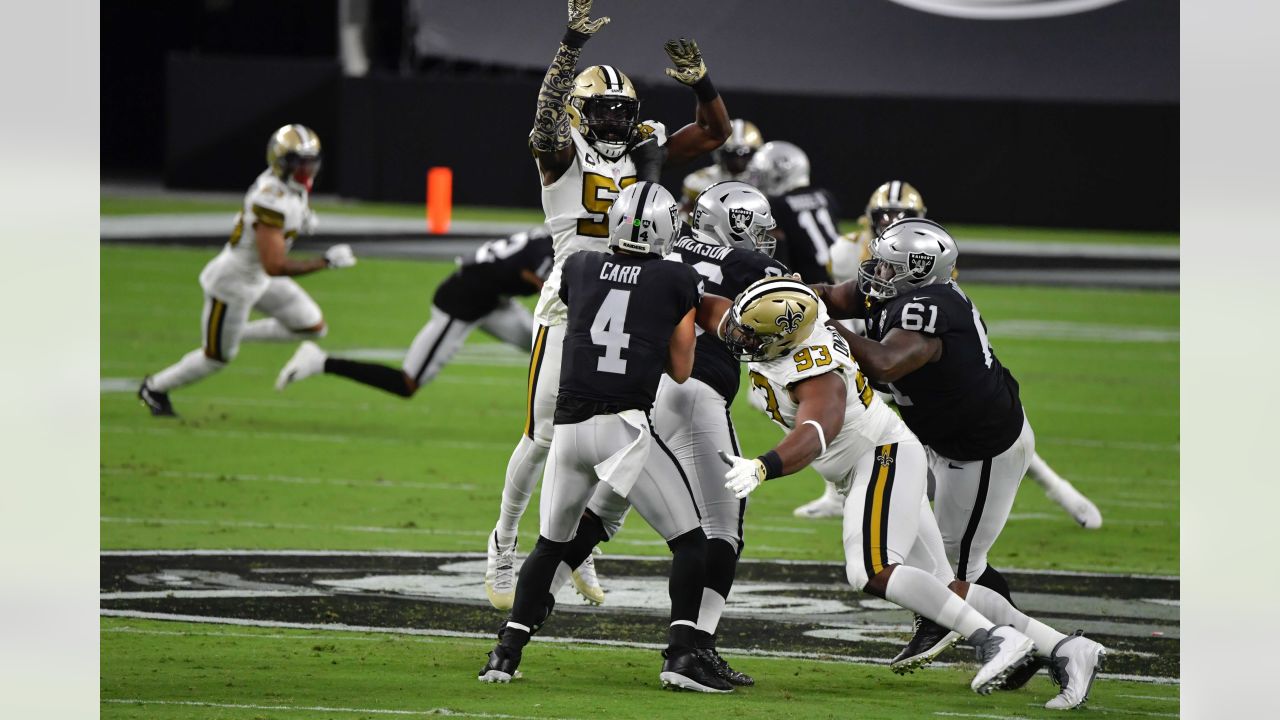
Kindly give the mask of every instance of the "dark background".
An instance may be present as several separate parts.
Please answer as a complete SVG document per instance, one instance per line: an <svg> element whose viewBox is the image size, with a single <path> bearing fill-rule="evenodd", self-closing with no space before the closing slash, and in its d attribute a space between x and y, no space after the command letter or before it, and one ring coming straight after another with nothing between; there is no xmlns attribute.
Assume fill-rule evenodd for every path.
<svg viewBox="0 0 1280 720"><path fill-rule="evenodd" d="M588 47L581 64L612 61L631 73L642 100L642 116L664 122L671 131L693 119L693 94L660 74L666 60L659 47L668 34L696 35L732 115L755 121L766 138L794 141L810 154L814 182L835 191L848 218L857 215L874 186L890 178L906 179L922 190L933 216L947 221L1099 228L1177 230L1178 210L1177 6L1162 0L1128 0L1092 13L1035 21L986 22L941 18L880 0L843 3L768 3L749 1L681 4L684 25L666 16L634 14L636 4L596 1L614 19ZM102 170L104 177L161 177L170 187L239 190L262 168L265 139L277 125L301 121L319 132L326 146L325 167L317 191L370 200L422 201L426 168L444 164L454 169L454 199L457 204L538 207L540 193L526 143L542 69L526 58L551 58L563 23L563 0L373 2L369 28L372 68L364 77L344 77L338 59L338 2L296 0L214 0L178 4L153 0L102 4ZM820 14L823 21L810 42L794 32ZM479 11L502 18L501 26L477 27L473 17ZM687 169L669 171L663 180L674 189ZM805 92L782 92L788 76Z"/></svg>

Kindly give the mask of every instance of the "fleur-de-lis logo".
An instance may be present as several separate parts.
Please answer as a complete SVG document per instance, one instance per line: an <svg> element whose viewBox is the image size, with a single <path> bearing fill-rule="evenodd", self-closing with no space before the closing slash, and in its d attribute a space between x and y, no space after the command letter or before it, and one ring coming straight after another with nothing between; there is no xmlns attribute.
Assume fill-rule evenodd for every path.
<svg viewBox="0 0 1280 720"><path fill-rule="evenodd" d="M803 314L800 309L796 308L788 301L784 301L784 312L775 318L775 324L779 326L785 334L793 334L798 328L803 319Z"/></svg>

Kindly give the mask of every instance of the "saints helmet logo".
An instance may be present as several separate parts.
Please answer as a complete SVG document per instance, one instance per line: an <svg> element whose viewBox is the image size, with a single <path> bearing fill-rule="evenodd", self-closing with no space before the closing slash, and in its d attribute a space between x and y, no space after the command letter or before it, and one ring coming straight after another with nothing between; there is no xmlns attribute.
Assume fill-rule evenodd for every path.
<svg viewBox="0 0 1280 720"><path fill-rule="evenodd" d="M912 276L917 277L924 277L930 274L934 267L936 258L933 254L918 252L911 252L908 257L908 269Z"/></svg>
<svg viewBox="0 0 1280 720"><path fill-rule="evenodd" d="M794 308L790 302L784 302L784 312L775 318L775 324L781 328L784 334L788 335L794 333L800 325L803 319L803 314L798 308Z"/></svg>
<svg viewBox="0 0 1280 720"><path fill-rule="evenodd" d="M754 213L750 208L729 208L729 222L731 231L735 233L743 233L747 231L750 226L753 219Z"/></svg>
<svg viewBox="0 0 1280 720"><path fill-rule="evenodd" d="M877 461L881 466L886 467L890 466L894 462L894 458L887 454L879 454L876 458Z"/></svg>

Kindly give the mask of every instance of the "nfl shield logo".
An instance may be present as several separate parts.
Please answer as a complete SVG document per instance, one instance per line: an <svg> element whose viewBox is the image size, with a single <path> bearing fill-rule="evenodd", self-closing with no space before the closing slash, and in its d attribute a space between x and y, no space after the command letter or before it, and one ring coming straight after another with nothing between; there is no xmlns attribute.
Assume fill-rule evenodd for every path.
<svg viewBox="0 0 1280 720"><path fill-rule="evenodd" d="M746 231L750 225L754 214L753 211L747 208L731 208L729 212L729 221L732 232L737 233L742 233Z"/></svg>
<svg viewBox="0 0 1280 720"><path fill-rule="evenodd" d="M935 256L927 253L918 253L914 252L909 254L908 261L908 268L911 274L915 277L926 277L932 270L935 263Z"/></svg>

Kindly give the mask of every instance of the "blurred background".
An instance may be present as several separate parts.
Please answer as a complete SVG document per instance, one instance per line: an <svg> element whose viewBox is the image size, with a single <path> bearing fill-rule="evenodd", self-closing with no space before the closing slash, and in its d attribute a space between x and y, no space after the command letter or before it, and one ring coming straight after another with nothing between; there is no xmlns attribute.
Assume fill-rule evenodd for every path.
<svg viewBox="0 0 1280 720"><path fill-rule="evenodd" d="M1166 0L1047 0L1009 5L982 0L790 0L782 13L770 0L733 0L644 3L598 0L595 13L614 19L583 52L582 65L610 62L632 76L642 101L641 115L677 128L694 118L690 91L664 77L663 40L681 35L696 38L732 116L753 120L767 140L794 141L810 154L814 184L835 192L847 219L858 215L874 187L890 178L910 180L927 198L930 215L946 222L1124 230L1178 230L1178 6ZM564 2L461 0L205 0L180 3L144 0L101 4L101 170L103 183L160 184L170 189L241 191L262 166L265 137L282 123L303 122L317 130L325 142L325 167L317 191L363 201L423 202L425 171L440 164L454 169L454 200L458 205L538 208L539 191L526 143L539 83L564 28ZM673 190L692 167L670 170L664 181Z"/></svg>

